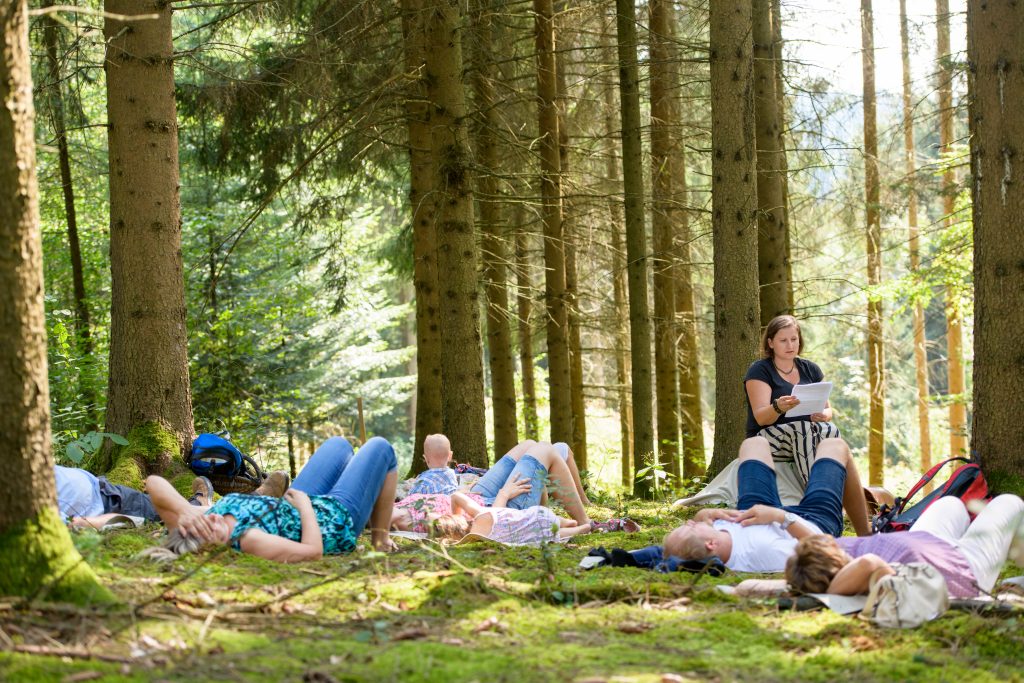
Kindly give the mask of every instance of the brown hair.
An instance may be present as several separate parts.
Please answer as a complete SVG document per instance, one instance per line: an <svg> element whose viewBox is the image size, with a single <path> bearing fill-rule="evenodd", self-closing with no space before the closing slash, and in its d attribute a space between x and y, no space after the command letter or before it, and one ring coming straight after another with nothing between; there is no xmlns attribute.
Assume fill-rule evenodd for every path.
<svg viewBox="0 0 1024 683"><path fill-rule="evenodd" d="M804 593L826 593L835 576L849 561L849 556L841 550L833 537L825 535L813 535L801 539L797 545L794 553L787 561L785 569L785 577L791 589Z"/></svg>
<svg viewBox="0 0 1024 683"><path fill-rule="evenodd" d="M470 525L467 519L460 514L447 514L439 517L431 522L431 537L458 540L464 537L469 531Z"/></svg>
<svg viewBox="0 0 1024 683"><path fill-rule="evenodd" d="M780 330L790 327L796 327L799 339L798 356L803 350L803 339L800 325L796 318L790 315L780 315L772 319L766 327L762 336L760 347L763 359L772 359L774 354L769 344L769 340L772 340Z"/></svg>

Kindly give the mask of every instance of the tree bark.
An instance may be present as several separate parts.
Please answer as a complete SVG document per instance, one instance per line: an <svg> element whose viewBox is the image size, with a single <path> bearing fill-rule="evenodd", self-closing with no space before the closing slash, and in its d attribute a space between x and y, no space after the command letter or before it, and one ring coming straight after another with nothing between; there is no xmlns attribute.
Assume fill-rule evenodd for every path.
<svg viewBox="0 0 1024 683"><path fill-rule="evenodd" d="M787 278L787 234L784 185L784 151L781 147L781 119L777 86L776 69L782 66L775 58L770 0L753 0L753 43L755 90L755 137L757 148L758 240L759 294L761 324L763 328L776 316L790 313L790 284Z"/></svg>
<svg viewBox="0 0 1024 683"><path fill-rule="evenodd" d="M127 462L115 464L115 481L138 486L142 474L164 473L195 437L190 393L180 218L177 128L170 5L159 0L106 0L104 7L109 12L122 15L157 14L157 19L123 21L109 17L104 20L109 138L111 310L107 431L128 436L141 429L133 444L138 472Z"/></svg>
<svg viewBox="0 0 1024 683"><path fill-rule="evenodd" d="M949 229L953 223L957 190L955 172L949 160L954 137L953 124L954 110L952 96L952 84L954 67L950 44L949 0L936 0L937 57L938 67L938 108L940 128L940 155L945 161L942 178L943 224L945 229ZM948 393L951 398L949 404L950 456L967 456L968 437L966 388L963 355L963 316L960 303L955 288L947 287L946 296Z"/></svg>
<svg viewBox="0 0 1024 683"><path fill-rule="evenodd" d="M522 204L516 204L515 243L517 290L517 309L520 365L523 400L524 426L524 438L536 440L539 433L534 368L533 335L532 319L533 300L532 293L533 289L532 266L530 261L528 243L530 233L524 224L524 210Z"/></svg>
<svg viewBox="0 0 1024 683"><path fill-rule="evenodd" d="M479 319L477 253L474 230L472 181L464 91L462 81L463 66L460 27L459 5L445 0L424 1L425 76L431 143L430 153L434 166L435 223L438 255L439 290L441 334L442 423L454 451L473 465L486 466L488 462L484 407L483 373Z"/></svg>
<svg viewBox="0 0 1024 683"><path fill-rule="evenodd" d="M416 333L416 371L417 375L414 450L410 476L425 471L426 465L422 457L424 441L428 435L443 429L441 401L441 331L438 294L437 253L435 221L435 202L431 194L435 183L431 151L431 132L425 86L423 81L425 54L423 27L422 0L402 0L402 23L405 47L405 66L411 80L406 96L405 108L409 131L410 197L412 216Z"/></svg>
<svg viewBox="0 0 1024 683"><path fill-rule="evenodd" d="M477 175L477 202L482 243L483 281L486 300L487 340L491 380L494 445L495 460L515 446L518 441L517 411L507 286L507 252L501 214L497 177L500 166L501 151L497 134L500 127L494 83L495 75L491 23L495 8L493 0L472 0L471 11L474 39L474 70L473 85L476 101L476 128L475 135L480 171Z"/></svg>
<svg viewBox="0 0 1024 683"><path fill-rule="evenodd" d="M0 498L0 594L83 603L113 600L74 547L68 533L57 514L50 427L41 235L40 231L27 7L23 0L0 0L0 30L3 48L0 52L0 134L0 342L0 435L0 474L9 494Z"/></svg>
<svg viewBox="0 0 1024 683"><path fill-rule="evenodd" d="M1019 220L1024 213L1024 184L1018 181L1024 135L1024 117L1018 104L1024 99L1024 73L1020 68L1020 47L1024 42L1024 7L1014 3L967 1L968 57L972 72L970 107L972 192L973 206L975 313L974 410L971 451L979 457L992 490L1024 494L1024 458L1019 447L1024 441L1024 422L1020 418L1020 380L1024 367L1019 335L1024 326L1024 242L1020 238Z"/></svg>
<svg viewBox="0 0 1024 683"><path fill-rule="evenodd" d="M632 0L616 0L620 98L620 112L622 124L622 144L627 266L630 320L630 340L632 372L633 450L637 470L655 464L653 419L652 408L653 394L652 390L651 325L647 286L649 258L644 219L644 195L642 161L638 50L635 6ZM634 480L634 487L641 496L652 493L654 479L650 477Z"/></svg>
<svg viewBox="0 0 1024 683"><path fill-rule="evenodd" d="M747 367L757 356L759 321L756 215L757 211L756 158L754 131L753 71L750 0L741 0L734 2L717 2L710 5L710 44L712 131L712 217L714 257L716 396L714 451L708 474L714 476L736 457L745 433L746 399L743 392L743 379Z"/></svg>
<svg viewBox="0 0 1024 683"><path fill-rule="evenodd" d="M649 0L651 144L652 179L652 228L654 252L653 269L656 410L658 437L658 460L676 483L682 475L679 454L679 404L677 366L677 329L675 324L676 302L676 268L674 242L675 221L680 200L678 195L675 156L681 143L679 131L679 85L676 72L676 55L673 48L675 30L671 4L666 0Z"/></svg>
<svg viewBox="0 0 1024 683"><path fill-rule="evenodd" d="M901 53L903 76L903 114L905 165L908 193L909 268L912 274L916 274L920 267L917 184L916 179L916 158L914 132L913 128L911 76L909 52L909 36L906 11L906 0L900 0L900 19ZM922 304L918 300L913 306L913 336L920 450L920 465L922 473L931 468L931 454L928 377L924 313Z"/></svg>
<svg viewBox="0 0 1024 683"><path fill-rule="evenodd" d="M873 291L881 282L882 263L881 259L880 192L876 111L872 0L861 0L861 11L864 121L865 203L868 297L867 312L868 329L867 334L869 389L869 427L868 452L870 485L882 486L884 475L885 436L884 432L885 388L882 305L880 295Z"/></svg>
<svg viewBox="0 0 1024 683"><path fill-rule="evenodd" d="M552 0L534 0L537 60L538 114L540 143L542 212L544 221L545 302L547 312L546 323L548 358L551 441L573 442L573 432L570 360L567 334L568 324L568 307L566 287L565 248L562 219L557 97L557 83Z"/></svg>
<svg viewBox="0 0 1024 683"><path fill-rule="evenodd" d="M788 162L786 153L785 134L787 127L783 50L784 43L782 29L780 0L771 0L772 42L772 50L775 67L774 71L779 125L779 148L782 152L779 157L783 196L783 220L786 227L785 234L785 247L786 281L788 285L788 295L789 309L794 311L795 305L793 264L791 247L793 228L789 207Z"/></svg>

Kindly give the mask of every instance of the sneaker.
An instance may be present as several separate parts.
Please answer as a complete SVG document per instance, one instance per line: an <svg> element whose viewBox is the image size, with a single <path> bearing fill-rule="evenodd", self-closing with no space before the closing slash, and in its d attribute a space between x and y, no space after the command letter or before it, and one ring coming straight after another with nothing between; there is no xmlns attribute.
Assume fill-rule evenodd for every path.
<svg viewBox="0 0 1024 683"><path fill-rule="evenodd" d="M281 498L288 489L291 482L288 473L281 471L272 471L264 481L254 492L255 495L267 496Z"/></svg>
<svg viewBox="0 0 1024 683"><path fill-rule="evenodd" d="M211 481L206 476L198 476L193 480L192 487L192 496L187 500L191 505L200 506L209 506L213 504L214 488Z"/></svg>

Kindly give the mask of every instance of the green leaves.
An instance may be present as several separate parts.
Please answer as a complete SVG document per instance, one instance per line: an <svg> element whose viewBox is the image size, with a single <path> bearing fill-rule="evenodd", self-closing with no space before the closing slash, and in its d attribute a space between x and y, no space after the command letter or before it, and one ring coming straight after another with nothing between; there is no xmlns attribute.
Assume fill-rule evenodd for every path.
<svg viewBox="0 0 1024 683"><path fill-rule="evenodd" d="M102 444L104 438L108 438L115 444L121 446L125 446L129 443L127 439L117 434L102 432L91 431L82 436L72 441L65 446L65 456L75 464L80 464L86 455L90 455L98 451Z"/></svg>

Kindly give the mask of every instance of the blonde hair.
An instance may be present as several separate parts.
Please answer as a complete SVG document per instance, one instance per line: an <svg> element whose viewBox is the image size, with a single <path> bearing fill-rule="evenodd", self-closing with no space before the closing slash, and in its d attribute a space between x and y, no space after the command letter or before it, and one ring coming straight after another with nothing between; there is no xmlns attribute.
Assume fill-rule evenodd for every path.
<svg viewBox="0 0 1024 683"><path fill-rule="evenodd" d="M712 553L707 549L705 540L693 531L693 527L681 526L667 534L663 542L663 553L665 557L673 556L685 560L699 560L711 557Z"/></svg>
<svg viewBox="0 0 1024 683"><path fill-rule="evenodd" d="M797 331L799 340L798 351L798 356L803 350L803 339L800 324L794 316L788 315L780 315L772 319L766 327L762 336L760 347L763 359L771 359L775 356L773 350L769 344L769 340L773 339L777 333L783 329L790 327L795 327Z"/></svg>
<svg viewBox="0 0 1024 683"><path fill-rule="evenodd" d="M470 525L466 518L458 514L449 514L440 516L432 521L430 525L430 537L443 538L453 540L459 540L465 536L469 531Z"/></svg>
<svg viewBox="0 0 1024 683"><path fill-rule="evenodd" d="M786 562L785 577L791 589L804 593L826 593L837 572L849 563L849 557L838 545L833 537L825 535L812 535L799 540L793 555Z"/></svg>

